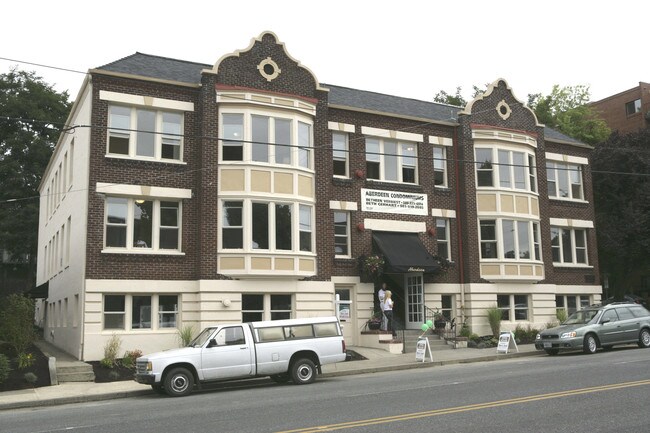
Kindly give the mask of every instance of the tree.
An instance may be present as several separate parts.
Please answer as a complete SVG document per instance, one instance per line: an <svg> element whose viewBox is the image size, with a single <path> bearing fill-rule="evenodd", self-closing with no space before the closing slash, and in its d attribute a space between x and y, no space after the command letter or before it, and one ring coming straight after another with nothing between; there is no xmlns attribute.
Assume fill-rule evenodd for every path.
<svg viewBox="0 0 650 433"><path fill-rule="evenodd" d="M570 86L564 86L554 85L550 94L545 96L539 93L528 95L528 105L536 114L538 121L571 137L589 144L594 144L604 141L609 136L611 132L605 121L598 116L587 104L590 98L589 87L584 85Z"/></svg>
<svg viewBox="0 0 650 433"><path fill-rule="evenodd" d="M2 308L0 311L0 341L4 341L13 347L18 355L26 353L27 348L32 344L36 337L33 325L35 307L34 309L34 301L20 294L11 294L4 300Z"/></svg>
<svg viewBox="0 0 650 433"><path fill-rule="evenodd" d="M452 95L444 90L440 90L433 98L434 102L446 104L461 107L465 107L468 101L462 96L462 87L458 86L456 89L455 94ZM480 94L484 92L487 85L482 89L475 85L473 85L473 90L472 99L475 98Z"/></svg>
<svg viewBox="0 0 650 433"><path fill-rule="evenodd" d="M67 92L59 93L32 72L19 71L14 68L9 73L0 75L0 159L0 182L3 186L0 190L0 246L11 254L13 260L27 261L30 270L27 285L32 286L37 249L37 235L39 212L38 187L70 108Z"/></svg>
<svg viewBox="0 0 650 433"><path fill-rule="evenodd" d="M602 143L596 146L592 158L594 198L595 202L599 258L601 272L608 275L613 294L620 295L637 292L642 286L642 278L649 276L650 264L650 130L646 129L637 133L622 135L615 133Z"/></svg>

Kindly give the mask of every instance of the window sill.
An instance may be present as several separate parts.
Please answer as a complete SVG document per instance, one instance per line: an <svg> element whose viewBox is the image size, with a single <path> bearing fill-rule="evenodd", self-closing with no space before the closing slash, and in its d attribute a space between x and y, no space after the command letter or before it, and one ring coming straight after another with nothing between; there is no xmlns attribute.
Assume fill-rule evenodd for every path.
<svg viewBox="0 0 650 433"><path fill-rule="evenodd" d="M558 268L577 269L592 269L595 267L591 265L581 264L560 263L553 262L553 266L554 268Z"/></svg>
<svg viewBox="0 0 650 433"><path fill-rule="evenodd" d="M566 203L587 204L589 204L589 202L585 200L581 199L564 198L558 197L553 197L549 196L549 200L554 201Z"/></svg>
<svg viewBox="0 0 650 433"><path fill-rule="evenodd" d="M185 253L180 251L166 250L137 249L102 249L101 252L103 254L122 254L129 255L127 254L138 255L154 255L177 256L185 256Z"/></svg>
<svg viewBox="0 0 650 433"><path fill-rule="evenodd" d="M163 163L175 165L187 165L187 162L181 161L182 160L161 159L152 158L138 157L126 155L109 154L105 154L105 157L109 159L136 161L146 162Z"/></svg>

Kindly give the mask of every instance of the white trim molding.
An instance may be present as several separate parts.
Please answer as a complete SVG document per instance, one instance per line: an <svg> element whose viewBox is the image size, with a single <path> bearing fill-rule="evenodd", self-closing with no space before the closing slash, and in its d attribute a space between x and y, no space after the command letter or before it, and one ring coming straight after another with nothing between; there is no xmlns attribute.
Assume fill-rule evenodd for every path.
<svg viewBox="0 0 650 433"><path fill-rule="evenodd" d="M96 187L96 192L101 194L146 197L151 197L177 199L188 199L192 197L192 193L191 189L170 188L136 185L116 184L97 182Z"/></svg>
<svg viewBox="0 0 650 433"><path fill-rule="evenodd" d="M381 231L401 232L410 233L422 233L426 231L426 222L399 221L372 219L366 218L364 221L364 228L367 229Z"/></svg>
<svg viewBox="0 0 650 433"><path fill-rule="evenodd" d="M583 157L574 156L554 153L546 152L545 157L547 160L578 164L581 165L588 165L588 159Z"/></svg>
<svg viewBox="0 0 650 433"><path fill-rule="evenodd" d="M355 126L351 124L347 124L345 123L328 121L328 129L330 130L342 132L353 133L355 132Z"/></svg>
<svg viewBox="0 0 650 433"><path fill-rule="evenodd" d="M358 205L356 202L334 201L330 201L329 204L329 208L333 210L353 211L357 211L358 209Z"/></svg>
<svg viewBox="0 0 650 433"><path fill-rule="evenodd" d="M194 104L190 102L179 101L147 96L127 94L100 90L100 100L140 106L171 110L194 112Z"/></svg>
<svg viewBox="0 0 650 433"><path fill-rule="evenodd" d="M455 219L456 217L456 212L455 210L445 209L439 209L433 208L431 211L431 215L434 217L444 218Z"/></svg>
<svg viewBox="0 0 650 433"><path fill-rule="evenodd" d="M436 145L449 147L453 146L453 142L452 138L435 136L429 136L427 141L431 144Z"/></svg>
<svg viewBox="0 0 650 433"><path fill-rule="evenodd" d="M401 131L390 130L372 127L362 126L361 129L364 135L374 136L382 138L387 138L406 141L419 142L423 142L423 135L421 134L410 133Z"/></svg>
<svg viewBox="0 0 650 433"><path fill-rule="evenodd" d="M594 228L594 225L593 221L585 220L568 219L558 218L550 218L549 222L551 226L565 227L574 228Z"/></svg>

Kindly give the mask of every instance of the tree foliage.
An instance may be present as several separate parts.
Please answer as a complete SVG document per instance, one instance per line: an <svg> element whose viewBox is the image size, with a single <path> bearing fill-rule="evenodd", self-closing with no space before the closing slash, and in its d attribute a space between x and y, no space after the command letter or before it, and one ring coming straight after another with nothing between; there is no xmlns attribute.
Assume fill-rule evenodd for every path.
<svg viewBox="0 0 650 433"><path fill-rule="evenodd" d="M528 95L528 105L536 114L538 121L571 137L589 144L594 144L604 141L609 136L611 131L605 122L589 106L590 92L588 86L582 85L560 87L559 85L554 85L550 94L545 96L539 93Z"/></svg>
<svg viewBox="0 0 650 433"><path fill-rule="evenodd" d="M444 90L440 90L433 98L434 102L446 104L461 107L465 107L468 101L463 97L462 92L462 87L458 86L456 89L454 94L449 93ZM487 85L482 89L474 84L473 87L472 99L477 97L480 94L484 92Z"/></svg>
<svg viewBox="0 0 650 433"><path fill-rule="evenodd" d="M646 129L640 132L623 135L613 133L607 140L595 147L592 159L594 191L600 268L602 273L608 274L612 291L619 295L626 293L635 293L642 285L641 279L648 274L650 267L650 130Z"/></svg>
<svg viewBox="0 0 650 433"><path fill-rule="evenodd" d="M0 311L0 340L5 341L15 349L17 354L24 354L29 346L35 340L36 336L33 325L35 309L33 300L19 294L11 294L4 299L3 305Z"/></svg>
<svg viewBox="0 0 650 433"><path fill-rule="evenodd" d="M0 75L0 184L4 187L0 188L0 246L9 252L15 260L27 259L33 265L37 249L38 209L38 187L59 135L61 126L64 122L70 108L67 92L59 93L32 72L19 71L14 68L8 73Z"/></svg>

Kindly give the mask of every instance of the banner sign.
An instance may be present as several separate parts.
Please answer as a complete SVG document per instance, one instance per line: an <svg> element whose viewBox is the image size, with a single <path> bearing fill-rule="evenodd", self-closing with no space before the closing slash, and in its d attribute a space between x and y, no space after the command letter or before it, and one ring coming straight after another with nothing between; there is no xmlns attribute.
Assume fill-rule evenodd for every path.
<svg viewBox="0 0 650 433"><path fill-rule="evenodd" d="M395 214L422 215L428 215L427 195L423 193L415 193L366 189L361 188L361 205L362 211L377 212Z"/></svg>

